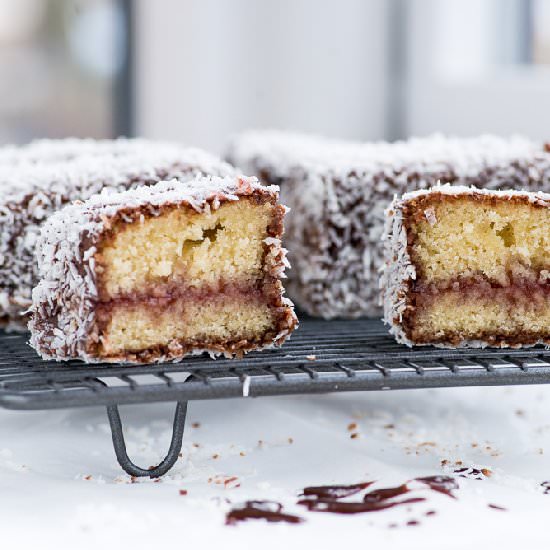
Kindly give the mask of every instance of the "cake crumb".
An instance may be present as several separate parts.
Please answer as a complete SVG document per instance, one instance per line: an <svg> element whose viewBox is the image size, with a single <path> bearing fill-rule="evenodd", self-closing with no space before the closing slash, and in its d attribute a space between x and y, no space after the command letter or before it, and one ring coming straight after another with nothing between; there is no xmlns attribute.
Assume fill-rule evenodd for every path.
<svg viewBox="0 0 550 550"><path fill-rule="evenodd" d="M316 355L307 355L306 358L309 361L315 361L316 359Z"/></svg>
<svg viewBox="0 0 550 550"><path fill-rule="evenodd" d="M353 439L355 439L359 437L359 434L356 432L354 432L350 434L350 438Z"/></svg>
<svg viewBox="0 0 550 550"><path fill-rule="evenodd" d="M192 428L196 428L194 429L200 428L201 424L198 422L194 422L191 424Z"/></svg>
<svg viewBox="0 0 550 550"><path fill-rule="evenodd" d="M186 496L188 493L189 492L185 489L180 489L179 491L179 495L184 496Z"/></svg>
<svg viewBox="0 0 550 550"><path fill-rule="evenodd" d="M357 423L350 423L349 425L348 423L347 430L350 431L355 431L357 428Z"/></svg>
<svg viewBox="0 0 550 550"><path fill-rule="evenodd" d="M238 477L236 476L232 476L227 478L223 481L224 486L226 487L230 484L238 480ZM237 485L240 486L240 484Z"/></svg>

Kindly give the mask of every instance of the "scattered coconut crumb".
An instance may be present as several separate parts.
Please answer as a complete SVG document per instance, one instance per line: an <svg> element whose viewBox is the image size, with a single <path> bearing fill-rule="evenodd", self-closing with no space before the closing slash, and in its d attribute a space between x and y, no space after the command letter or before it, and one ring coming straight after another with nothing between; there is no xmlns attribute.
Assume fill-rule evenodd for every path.
<svg viewBox="0 0 550 550"><path fill-rule="evenodd" d="M209 478L209 483L213 483L216 485L221 485L225 489L230 489L239 488L241 485L237 476L221 475L217 475L212 478Z"/></svg>
<svg viewBox="0 0 550 550"><path fill-rule="evenodd" d="M226 487L232 483L233 483L238 480L238 477L236 476L231 476L224 480L224 486L226 486Z"/></svg>

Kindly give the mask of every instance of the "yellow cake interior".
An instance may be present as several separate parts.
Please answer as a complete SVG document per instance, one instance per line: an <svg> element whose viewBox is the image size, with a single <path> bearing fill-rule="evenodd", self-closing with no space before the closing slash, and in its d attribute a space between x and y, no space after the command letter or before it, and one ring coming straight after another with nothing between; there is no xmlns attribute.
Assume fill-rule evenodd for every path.
<svg viewBox="0 0 550 550"><path fill-rule="evenodd" d="M434 203L428 206L427 216L431 223L425 218L415 225L414 257L421 267L424 279L428 282L446 281L453 278L481 274L485 277L500 284L506 284L511 274L526 277L538 276L539 272L550 265L550 209L538 207L525 203L520 204L503 201L493 204L487 201L477 201L462 197Z"/></svg>
<svg viewBox="0 0 550 550"><path fill-rule="evenodd" d="M96 255L100 276L100 355L109 358L129 352L138 353L150 349L165 349L179 345L189 348L217 349L225 347L239 349L260 344L265 337L276 333L277 316L280 312L281 283L271 278L266 269L265 239L270 236L269 229L280 207L271 202L243 199L233 202L225 202L216 210L200 213L187 206L168 209L157 216L141 217L131 223L120 221Z"/></svg>
<svg viewBox="0 0 550 550"><path fill-rule="evenodd" d="M262 242L267 236L266 231L275 207L269 203L255 205L246 199L234 202L225 203L217 210L201 214L190 208L178 208L156 218L147 218L137 223L127 224L101 252L103 269L102 282L107 293L111 297L141 289L146 285L182 280L189 286L198 286L208 283L215 283L221 279L230 280L257 279L261 273L263 250Z"/></svg>
<svg viewBox="0 0 550 550"><path fill-rule="evenodd" d="M112 319L102 341L104 353L109 355L119 353L125 350L144 350L161 343L179 341L184 341L189 345L203 343L207 348L225 341L236 342L240 340L255 341L273 326L273 314L268 304L250 300L243 296L238 298L222 295L203 302L189 303L178 301L165 305L145 307L141 304L117 306L112 311Z"/></svg>
<svg viewBox="0 0 550 550"><path fill-rule="evenodd" d="M511 201L498 196L474 195L451 196L434 194L423 197L408 206L406 220L412 240L408 249L418 274L409 294L409 308L405 320L405 329L411 339L418 343L437 342L458 343L463 340L488 339L496 344L509 343L514 344L529 343L550 337L550 208L533 204L521 197Z"/></svg>

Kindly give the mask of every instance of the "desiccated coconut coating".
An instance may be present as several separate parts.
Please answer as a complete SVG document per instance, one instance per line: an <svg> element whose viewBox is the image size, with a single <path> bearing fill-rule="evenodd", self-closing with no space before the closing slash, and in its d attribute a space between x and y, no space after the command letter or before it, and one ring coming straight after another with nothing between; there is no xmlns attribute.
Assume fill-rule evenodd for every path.
<svg viewBox="0 0 550 550"><path fill-rule="evenodd" d="M90 361L150 362L181 359L186 353L206 350L214 354L222 353L231 354L281 343L292 331L297 322L291 302L283 297L280 281L288 264L280 240L284 207L277 204L278 188L261 186L256 178L230 177L199 177L187 182L169 181L120 193L104 193L94 196L85 202L68 206L51 216L44 226L37 246L40 281L33 291L32 317L29 326L31 330L31 344L44 358L63 359L78 358ZM121 234L154 218L160 219L176 209L190 210L198 215L197 222L231 204L251 200L249 209L262 204L270 204L275 217L266 230L268 235L263 242L263 294L273 318L272 327L261 334L261 341L248 342L241 337L226 345L222 342L202 346L174 338L145 349L110 354L104 339L109 327L102 323L99 312L105 305L125 308L162 306L166 297L169 305L179 300L183 301L183 312L195 299L179 292L162 281L148 290L138 286L131 294L106 296L107 290L103 283L105 259L101 254L103 244L112 238L111 231ZM208 289L210 299L196 298L199 305L208 305L226 292L227 284L217 285ZM248 298L240 306L245 313L253 303L253 293L260 291L252 287ZM237 235L233 246L238 247L241 236ZM197 241L186 241L195 249ZM186 275L185 271L179 285L184 284Z"/></svg>
<svg viewBox="0 0 550 550"><path fill-rule="evenodd" d="M258 175L268 183L281 185L281 198L292 209L287 217L285 239L293 268L288 286L289 293L299 306L311 314L327 318L342 317L375 316L381 313L379 298L379 271L383 264L383 246L381 241L384 224L384 211L395 194L432 187L438 183L470 185L490 189L507 189L550 190L550 153L542 143L516 137L507 139L494 136L482 136L474 138L449 138L439 135L393 143L355 143L278 131L250 131L237 136L230 146L228 159L247 173Z"/></svg>
<svg viewBox="0 0 550 550"><path fill-rule="evenodd" d="M233 174L234 170L226 163L200 150L138 140L119 140L96 143L92 141L63 140L59 142L38 142L22 148L14 153L22 161L18 163L3 162L0 148L0 321L16 329L25 327L26 321L22 315L31 304L31 291L37 280L36 266L34 260L36 240L41 226L49 215L73 200L86 199L105 188L115 192L144 185L150 185L167 178L186 178L201 173L217 175Z"/></svg>

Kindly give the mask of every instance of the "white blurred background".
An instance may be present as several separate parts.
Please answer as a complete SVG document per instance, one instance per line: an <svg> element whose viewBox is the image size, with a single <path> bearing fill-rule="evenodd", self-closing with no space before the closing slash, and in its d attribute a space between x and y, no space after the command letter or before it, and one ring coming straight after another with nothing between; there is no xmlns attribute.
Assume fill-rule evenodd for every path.
<svg viewBox="0 0 550 550"><path fill-rule="evenodd" d="M500 134L522 133L535 138L550 138L550 0L0 0L0 143L27 141L35 137L141 135L154 138L173 139L221 152L230 134L249 127L278 127L357 139L393 139L439 131L466 136L490 131Z"/></svg>

